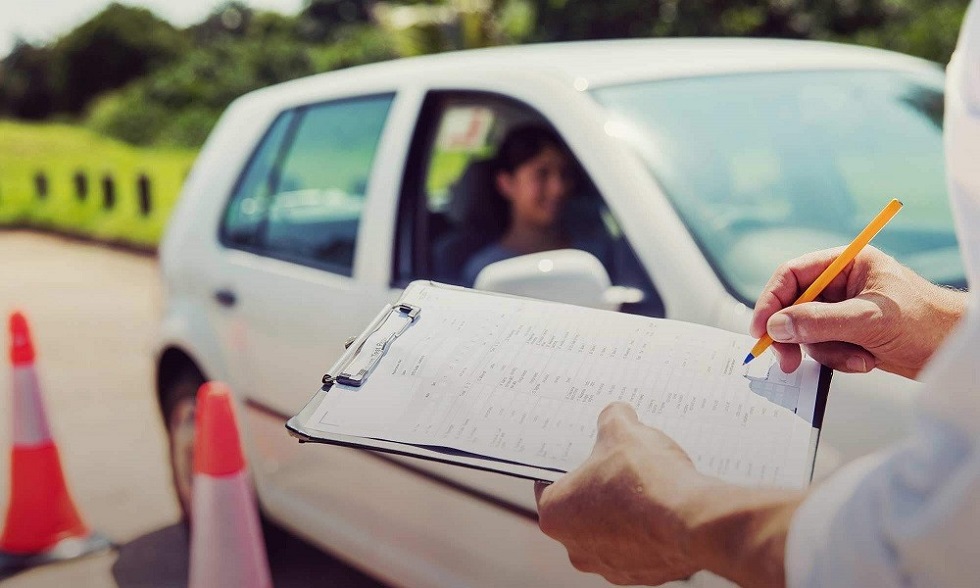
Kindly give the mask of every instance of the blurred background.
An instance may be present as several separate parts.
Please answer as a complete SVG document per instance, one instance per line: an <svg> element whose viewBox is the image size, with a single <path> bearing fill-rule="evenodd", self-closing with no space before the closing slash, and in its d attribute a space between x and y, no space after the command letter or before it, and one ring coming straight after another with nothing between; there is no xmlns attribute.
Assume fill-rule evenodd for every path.
<svg viewBox="0 0 980 588"><path fill-rule="evenodd" d="M170 480L168 434L156 402L154 350L164 294L154 254L181 188L204 141L228 104L247 92L302 76L403 57L498 45L615 38L692 37L760 37L824 40L891 49L945 65L951 54L969 0L358 0L253 0L245 3L210 0L0 0L0 268L0 310L20 304L33 322L54 429L62 442L64 465L83 513L118 544L115 552L66 565L39 568L0 580L4 588L40 588L70 582L74 588L185 586L187 575L187 538ZM941 197L940 92L935 89L935 104L910 102L909 121L896 128L910 137L930 137L936 141L910 141L916 149L888 151L881 160L851 155L850 163L874 172L857 176L856 192L878 194L883 176L898 184L915 177L907 190L924 202ZM266 527L273 577L278 586L306 586L329 577L336 586L376 588L380 583L271 526ZM0 387L0 508L7 499L8 393ZM854 417L869 437L862 414L874 414L881 429L891 426L893 414L872 401ZM124 247L122 252L40 233L36 229ZM277 420L271 425L276 439L293 446ZM0 362L0 383L11 381L4 362ZM835 87L820 85L819 98L835 92ZM942 268L937 257L924 256L925 264ZM933 219L921 210L905 217ZM851 141L851 152L867 149ZM940 219L951 236L947 215ZM756 165L766 179L769 167Z"/></svg>
<svg viewBox="0 0 980 588"><path fill-rule="evenodd" d="M224 108L235 98L252 90L298 77L398 57L496 45L604 38L697 36L751 36L831 40L892 49L945 64L952 51L968 0L754 0L681 2L677 0L434 0L423 1L271 0L220 3L189 0L150 0L110 3L99 0L48 0L6 4L0 27L0 226L39 227L153 251L194 156Z"/></svg>

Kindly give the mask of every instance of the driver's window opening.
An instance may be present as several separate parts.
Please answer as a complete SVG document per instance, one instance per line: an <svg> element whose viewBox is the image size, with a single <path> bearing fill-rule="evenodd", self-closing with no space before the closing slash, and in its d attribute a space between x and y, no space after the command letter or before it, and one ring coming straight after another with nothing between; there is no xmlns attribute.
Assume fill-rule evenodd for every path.
<svg viewBox="0 0 980 588"><path fill-rule="evenodd" d="M425 206L424 238L429 270L415 271L412 278L430 278L442 282L472 287L486 266L528 254L563 249L583 250L596 258L604 268L612 285L636 289L643 301L624 304L622 310L663 317L664 307L611 211L563 138L541 115L523 105L501 100L481 100L444 98L432 120L431 137L416 165L421 166L419 206Z"/></svg>

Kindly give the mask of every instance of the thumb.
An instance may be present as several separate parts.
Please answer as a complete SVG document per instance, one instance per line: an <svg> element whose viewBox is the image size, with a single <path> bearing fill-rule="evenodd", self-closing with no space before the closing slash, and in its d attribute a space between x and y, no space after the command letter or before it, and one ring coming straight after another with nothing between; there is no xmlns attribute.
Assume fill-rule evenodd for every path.
<svg viewBox="0 0 980 588"><path fill-rule="evenodd" d="M833 341L852 343L864 347L871 339L874 329L874 317L880 315L880 308L872 301L861 298L852 298L839 303L812 302L789 307L773 315L768 319L766 327L768 333L776 341L786 343L812 344Z"/></svg>
<svg viewBox="0 0 980 588"><path fill-rule="evenodd" d="M636 411L630 404L619 401L610 404L604 408L598 416L597 429L596 448L619 441L629 434L629 429L639 423Z"/></svg>

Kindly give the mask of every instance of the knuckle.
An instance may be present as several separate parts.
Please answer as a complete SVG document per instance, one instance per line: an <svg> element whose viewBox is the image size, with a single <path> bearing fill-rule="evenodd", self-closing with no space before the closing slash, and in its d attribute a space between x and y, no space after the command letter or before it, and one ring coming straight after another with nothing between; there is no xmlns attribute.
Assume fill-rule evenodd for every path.
<svg viewBox="0 0 980 588"><path fill-rule="evenodd" d="M619 444L610 450L606 460L613 472L620 472L624 470L628 470L631 462L630 453L623 444Z"/></svg>
<svg viewBox="0 0 980 588"><path fill-rule="evenodd" d="M804 342L809 341L818 336L819 326L819 319L816 319L810 311L806 309L802 309L798 312L789 314L792 321L794 336L793 341Z"/></svg>
<svg viewBox="0 0 980 588"><path fill-rule="evenodd" d="M819 303L807 303L786 310L791 319L797 341L803 342L814 341L823 337L829 329L834 333L839 333L841 325L837 324L838 321L831 316L833 309L823 306Z"/></svg>
<svg viewBox="0 0 980 588"><path fill-rule="evenodd" d="M795 259L780 264L776 269L774 273L774 281L778 284L782 284L786 282L788 278L793 272Z"/></svg>
<svg viewBox="0 0 980 588"><path fill-rule="evenodd" d="M608 458L606 470L608 477L605 482L608 486L616 489L625 488L632 490L639 484L642 479L641 473L647 465L627 445L623 444L613 449Z"/></svg>
<svg viewBox="0 0 980 588"><path fill-rule="evenodd" d="M880 327L884 318L884 311L881 309L884 302L876 304L868 304L863 306L854 318L857 321L861 324L873 327Z"/></svg>
<svg viewBox="0 0 980 588"><path fill-rule="evenodd" d="M767 311L772 308L778 308L781 304L780 293L789 290L793 288L791 271L785 263L775 270L775 272L763 289L763 291L757 302L756 307L756 311Z"/></svg>

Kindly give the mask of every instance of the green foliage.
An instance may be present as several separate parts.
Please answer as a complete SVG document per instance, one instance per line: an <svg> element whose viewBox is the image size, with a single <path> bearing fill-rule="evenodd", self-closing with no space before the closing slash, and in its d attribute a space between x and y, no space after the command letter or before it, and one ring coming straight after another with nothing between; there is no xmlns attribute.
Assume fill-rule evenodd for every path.
<svg viewBox="0 0 980 588"><path fill-rule="evenodd" d="M193 49L181 61L123 89L106 95L94 105L86 122L95 130L137 145L197 146L201 144L225 107L236 98L253 90L311 74L393 57L383 34L372 27L350 25L334 30L334 43L318 45L300 42L293 36L285 18L258 13L247 16L246 32L242 36L209 34L210 44Z"/></svg>
<svg viewBox="0 0 980 588"><path fill-rule="evenodd" d="M311 74L401 56L530 41L561 41L616 37L741 36L781 37L851 42L897 50L943 63L951 54L968 0L707 0L700 2L665 0L312 0L295 16L252 10L243 0L232 0L218 7L200 23L180 31L143 9L114 4L47 47L20 43L0 65L0 116L33 119L68 116L83 119L90 128L137 145L200 145L224 108L235 98L255 89Z"/></svg>
<svg viewBox="0 0 980 588"><path fill-rule="evenodd" d="M50 73L50 65L52 61L52 50L45 47L36 47L20 41L0 66L0 114L26 119L37 120L50 116L55 109L56 91Z"/></svg>
<svg viewBox="0 0 980 588"><path fill-rule="evenodd" d="M327 45L322 45L311 48L309 52L314 72L319 73L370 63L392 59L398 56L394 50L391 38L383 31L376 27L361 25L354 25L337 30L334 42Z"/></svg>
<svg viewBox="0 0 980 588"><path fill-rule="evenodd" d="M666 3L647 0L618 0L614 2L600 2L592 0L529 0L536 15L536 20L533 38L538 41L560 41L590 39L599 39L650 36L662 5ZM700 2L689 2L685 4L700 4Z"/></svg>
<svg viewBox="0 0 980 588"><path fill-rule="evenodd" d="M412 55L530 40L540 42L632 37L729 36L773 37L828 40L866 44L908 53L943 63L952 52L968 0L708 0L697 2L674 0L618 0L614 2L595 0L446 0L439 2L393 0L379 3L376 13L379 23L390 31L400 55Z"/></svg>
<svg viewBox="0 0 980 588"><path fill-rule="evenodd" d="M499 11L497 21L500 30L506 39L523 40L528 38L534 27L535 12L528 2L520 1L512 1L510 2L505 2Z"/></svg>
<svg viewBox="0 0 980 588"><path fill-rule="evenodd" d="M341 28L349 25L370 23L371 17L368 2L348 0L310 0L307 5L297 17L297 31L304 40L317 43L329 42Z"/></svg>
<svg viewBox="0 0 980 588"><path fill-rule="evenodd" d="M55 44L53 72L61 99L60 108L68 112L78 113L97 95L150 73L173 62L185 52L189 44L183 35L167 22L160 19L147 9L129 7L114 3L90 20L74 30Z"/></svg>
<svg viewBox="0 0 980 588"><path fill-rule="evenodd" d="M478 48L504 44L517 43L528 40L534 20L534 14L527 0L469 0L421 1L402 0L398 1L379 2L374 11L375 18L379 26L390 34L395 50L402 56L413 56L454 50Z"/></svg>
<svg viewBox="0 0 980 588"><path fill-rule="evenodd" d="M62 124L27 124L0 121L0 226L31 226L148 248L154 248L161 236L182 184L196 154L194 150L174 149L139 149L102 137L84 129ZM137 182L139 176L144 174L149 178L151 211L145 216L140 212ZM107 177L113 182L115 201L111 208L105 209L102 183ZM48 182L48 196L39 198L34 178L42 173ZM87 191L83 198L79 197L74 178L77 173L86 179Z"/></svg>
<svg viewBox="0 0 980 588"><path fill-rule="evenodd" d="M658 13L652 31L655 36L753 36L829 40L875 46L907 53L942 63L947 62L955 46L958 32L969 0L773 0L767 2L756 0L685 2L676 0L664 0L658 4Z"/></svg>
<svg viewBox="0 0 980 588"><path fill-rule="evenodd" d="M954 50L957 36L965 14L966 2L958 0L932 1L921 0L902 3L892 18L884 22L878 27L868 27L855 31L849 36L841 34L829 35L827 39L885 48L919 56L940 63L946 63Z"/></svg>

